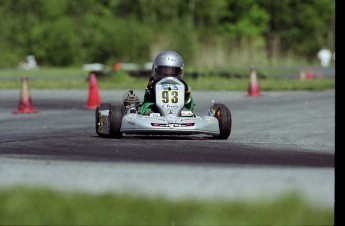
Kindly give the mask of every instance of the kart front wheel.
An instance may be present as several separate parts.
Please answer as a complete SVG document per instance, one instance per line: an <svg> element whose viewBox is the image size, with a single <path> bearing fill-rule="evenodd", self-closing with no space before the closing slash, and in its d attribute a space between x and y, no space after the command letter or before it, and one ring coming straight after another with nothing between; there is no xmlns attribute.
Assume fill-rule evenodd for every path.
<svg viewBox="0 0 345 226"><path fill-rule="evenodd" d="M99 137L108 137L108 135L100 132L100 126L102 119L100 116L101 116L100 111L107 110L109 110L111 105L106 103L101 103L101 104L97 106L95 113L95 123L96 121L95 126L96 132Z"/></svg>
<svg viewBox="0 0 345 226"><path fill-rule="evenodd" d="M223 104L215 104L211 107L211 111L214 112L214 116L218 119L219 125L220 134L215 136L214 137L214 138L219 139L226 139L230 136L232 124L232 119L230 110Z"/></svg>
<svg viewBox="0 0 345 226"><path fill-rule="evenodd" d="M123 133L120 131L122 123L123 111L122 107L118 106L111 105L109 111L110 128L109 131L110 137L115 138L121 138Z"/></svg>

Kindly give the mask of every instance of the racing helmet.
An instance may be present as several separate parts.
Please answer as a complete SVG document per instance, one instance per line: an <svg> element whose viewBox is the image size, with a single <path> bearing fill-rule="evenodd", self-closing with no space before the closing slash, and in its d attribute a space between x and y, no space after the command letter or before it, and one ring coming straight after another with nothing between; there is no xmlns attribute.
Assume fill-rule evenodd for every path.
<svg viewBox="0 0 345 226"><path fill-rule="evenodd" d="M158 54L155 58L152 67L152 75L154 79L155 80L159 80L165 77L176 77L182 79L183 75L184 61L181 55L176 52L172 51L163 51Z"/></svg>

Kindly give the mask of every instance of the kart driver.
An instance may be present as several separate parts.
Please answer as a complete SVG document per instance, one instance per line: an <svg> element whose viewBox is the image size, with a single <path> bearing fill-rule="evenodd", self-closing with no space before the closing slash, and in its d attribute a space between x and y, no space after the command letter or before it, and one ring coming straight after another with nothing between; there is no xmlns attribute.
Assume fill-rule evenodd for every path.
<svg viewBox="0 0 345 226"><path fill-rule="evenodd" d="M155 105L155 94L154 85L160 80L166 77L175 77L179 79L185 86L185 103L184 107L189 110L193 111L195 105L188 86L183 79L183 75L184 61L181 55L173 51L163 51L156 56L153 63L152 68L152 75L149 80L148 84L145 90L144 100L142 105L140 109L140 113L144 115L150 115L150 113L158 112L158 111Z"/></svg>

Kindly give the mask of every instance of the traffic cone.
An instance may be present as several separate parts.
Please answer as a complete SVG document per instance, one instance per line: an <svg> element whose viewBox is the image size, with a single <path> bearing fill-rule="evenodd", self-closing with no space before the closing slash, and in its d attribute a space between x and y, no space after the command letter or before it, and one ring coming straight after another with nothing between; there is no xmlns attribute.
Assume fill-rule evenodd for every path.
<svg viewBox="0 0 345 226"><path fill-rule="evenodd" d="M118 72L121 68L121 64L118 62L115 63L113 68L115 72Z"/></svg>
<svg viewBox="0 0 345 226"><path fill-rule="evenodd" d="M28 84L28 78L27 76L23 76L21 80L21 85L20 98L17 111L13 111L13 114L26 114L37 113L38 111L32 107L32 101Z"/></svg>
<svg viewBox="0 0 345 226"><path fill-rule="evenodd" d="M260 90L257 78L255 67L251 67L250 80L248 90L248 95L246 96L254 97L258 97L262 96L262 93L261 95Z"/></svg>
<svg viewBox="0 0 345 226"><path fill-rule="evenodd" d="M306 79L309 80L313 80L314 76L313 70L312 69L308 69L306 73Z"/></svg>
<svg viewBox="0 0 345 226"><path fill-rule="evenodd" d="M84 107L87 109L96 109L99 104L101 103L101 99L100 98L99 93L96 76L94 75L96 74L92 73L89 78L89 93L87 106Z"/></svg>

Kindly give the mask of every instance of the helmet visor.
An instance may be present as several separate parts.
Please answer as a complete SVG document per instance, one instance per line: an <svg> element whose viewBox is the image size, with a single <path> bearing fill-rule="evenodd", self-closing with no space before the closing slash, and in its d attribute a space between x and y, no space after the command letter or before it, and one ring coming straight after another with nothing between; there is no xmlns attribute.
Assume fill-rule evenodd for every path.
<svg viewBox="0 0 345 226"><path fill-rule="evenodd" d="M182 72L182 69L179 67L163 66L158 66L155 70L156 74L163 77L178 76L180 76Z"/></svg>

